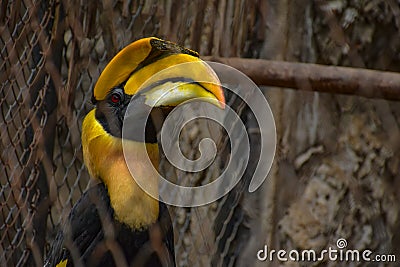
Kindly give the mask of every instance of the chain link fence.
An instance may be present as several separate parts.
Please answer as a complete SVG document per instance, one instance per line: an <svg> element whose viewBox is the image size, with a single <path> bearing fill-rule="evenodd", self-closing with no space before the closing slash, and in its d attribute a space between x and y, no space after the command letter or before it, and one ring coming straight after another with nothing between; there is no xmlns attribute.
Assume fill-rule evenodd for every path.
<svg viewBox="0 0 400 267"><path fill-rule="evenodd" d="M1 186L0 247L0 266L11 266L40 265L59 226L81 194L90 186L88 174L83 163L80 139L81 123L84 116L92 107L90 103L93 88L100 73L116 52L134 40L147 36L174 37L174 41L188 46L203 53L210 53L212 46L208 41L212 32L215 9L209 3L201 2L206 11L200 15L197 10L200 6L188 0L183 7L172 1L161 3L154 1L2 1L0 29L1 65L1 162L3 170L0 175ZM211 253L211 249L202 241L215 239L211 222L215 216L215 208L202 209L174 209L174 225L178 233L176 248L179 266L190 266L198 259L193 255ZM179 176L165 163L161 168L171 176ZM193 183L197 183L206 178L198 176L188 179ZM193 141L189 135L185 138L192 143L198 143L197 136ZM199 19L209 21L209 25L200 25ZM203 258L199 265L207 264ZM173 13L177 7L182 12ZM246 39L241 33L242 42ZM238 53L242 48L236 47ZM206 34L198 35L199 31Z"/></svg>
<svg viewBox="0 0 400 267"><path fill-rule="evenodd" d="M273 39L277 32L265 23L271 19L280 19L272 13L280 11L262 1L185 1L119 0L87 1L81 0L64 1L2 0L0 13L0 114L1 209L0 220L0 266L40 266L51 241L75 202L90 185L90 179L83 163L80 135L82 119L91 108L92 89L105 66L119 50L134 40L148 36L156 36L174 41L197 51L202 55L215 55L229 57L269 57L280 46L279 39ZM178 266L241 266L252 256L251 263L255 260L254 250L249 252L249 243L259 235L269 236L255 224L251 205L260 201L260 197L246 193L247 180L243 179L232 192L218 202L199 208L171 208L175 234L175 248ZM383 45L371 39L386 40L363 22L356 25L357 16L361 17L356 4L344 4L342 9L335 7L335 1L310 1L306 10L315 21L305 21L300 35L292 28L287 29L294 37L305 42L299 50L286 46L286 50L295 51L285 59L338 64L398 70L398 50L400 43L398 38L389 38L391 49L382 50L383 55L366 51L376 51ZM394 1L370 1L364 10L370 20L381 28L390 24L389 31L398 34L400 5ZM227 99L248 126L253 158L257 159L259 148L257 124L241 101L229 95ZM381 238L372 242L373 246L384 252L393 247L388 234L396 241L395 230L397 226L397 205L387 228L382 224L378 230ZM197 184L207 182L224 167L217 161L210 172L189 176L188 183ZM202 135L188 131L183 134L188 144L186 154L195 158L197 145ZM355 31L345 31L343 35L331 36L327 33L336 27L360 27L364 25L366 34L358 36ZM179 181L183 176L163 160L160 170ZM279 160L295 161L284 146L278 149ZM249 159L251 163L246 170L245 177L250 176L256 160ZM221 150L229 157L227 141L221 140ZM354 41L347 51L341 50L348 41L347 37ZM320 52L320 57L307 50L309 46ZM288 245L289 241L281 240L273 244ZM376 63L360 64L362 58ZM399 116L395 111L395 120L398 130ZM315 34L315 42L307 41ZM382 214L391 213L383 208ZM286 227L285 238L290 234ZM207 128L198 124L197 129ZM321 28L312 23L321 23ZM391 16L384 16L387 11ZM337 14L341 19L335 20Z"/></svg>

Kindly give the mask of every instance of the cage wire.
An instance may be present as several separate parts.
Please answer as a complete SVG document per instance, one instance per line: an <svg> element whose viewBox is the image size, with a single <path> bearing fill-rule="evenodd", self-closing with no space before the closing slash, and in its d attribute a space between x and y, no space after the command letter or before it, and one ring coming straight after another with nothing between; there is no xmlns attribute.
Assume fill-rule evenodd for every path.
<svg viewBox="0 0 400 267"><path fill-rule="evenodd" d="M54 0L45 1L23 0L12 1L2 0L0 14L0 95L1 117L0 122L1 202L0 227L0 266L40 266L60 225L83 192L90 186L90 179L83 162L80 136L82 119L91 108L92 89L106 64L124 46L141 37L155 36L176 42L197 51L202 55L213 55L229 57L268 57L281 46L278 32L266 22L267 18L280 24L278 15L281 9L268 9L265 5L266 1L215 1L211 0L197 1L114 0L94 1L74 0L70 1ZM319 50L321 54L319 60L324 63L361 66L360 59L365 58L375 62L374 57L381 56L377 64L369 67L398 69L395 64L390 65L390 61L395 55L388 50L375 54L367 51L378 51L382 42L370 43L374 31L369 26L371 21L393 32L399 32L398 3L391 1L370 1L367 6L360 7L357 1L348 1L341 6L338 1L314 1L290 11L292 16L285 16L294 27L285 29L296 40L304 40L300 61L316 61L316 56L309 51ZM245 191L248 180L257 162L251 158L244 176L234 190L217 202L198 208L170 208L175 232L175 251L178 266L245 266L246 262L254 262L254 255L247 255L249 241L261 235L269 236L250 220L255 217L252 205L261 201ZM191 185L197 185L209 182L224 168L224 163L231 153L228 140L217 135L219 149L223 155L205 172L187 175L175 169L162 157L160 170L173 180ZM248 130L252 156L256 159L260 149L258 125L252 114L238 97L227 95L228 105L234 108L245 123ZM203 136L216 136L209 124L199 121L182 132L183 153L190 158L196 158L199 152L196 148ZM378 223L376 240L370 243L372 247L384 252L391 248L390 231L383 223ZM296 210L291 208L282 218L282 235L290 235L290 227L297 227L288 219ZM301 13L313 17L314 21L306 20L302 26L290 20ZM292 234L292 241L275 241L276 246L296 243L297 234ZM340 44L355 39L357 44L344 51ZM330 226L324 233L327 238L341 232ZM386 222L396 228L396 213L391 213ZM358 203L356 198L351 198L353 185L342 198ZM372 211L365 219L381 222L378 215ZM382 196L379 202L383 208L392 203ZM368 36L357 35L356 27L364 29ZM399 41L393 37L390 43L392 47L399 47ZM359 17L362 11L370 17L367 21ZM290 158L291 151L278 151ZM321 23L324 27L316 27L311 23ZM340 27L347 31L335 34ZM265 36L265 25L271 36ZM310 41L313 34L317 35L314 42ZM327 179L315 177L310 181ZM339 14L342 19L336 20L335 14ZM301 167L296 174L304 173ZM294 47L284 46L289 51ZM398 238L393 230L393 239ZM295 52L289 59L296 58ZM237 262L240 255L241 265Z"/></svg>
<svg viewBox="0 0 400 267"><path fill-rule="evenodd" d="M156 36L177 42L205 54L210 54L214 46L209 42L213 34L215 7L212 2L200 2L206 12L199 14L197 4L191 1L185 1L185 5L178 5L172 1L161 3L157 1L2 1L0 21L1 73L1 162L3 170L0 175L1 186L0 247L0 266L40 266L52 240L74 204L90 185L90 179L83 162L80 136L82 119L91 108L92 90L100 73L115 53L134 40L147 36ZM179 266L208 266L212 250L210 242L216 238L212 225L219 207L216 203L203 208L179 208L171 209L176 235L177 262ZM189 184L199 184L209 181L219 172L221 165L217 160L207 174L197 174L183 179ZM197 146L201 133L193 134L193 129L208 128L198 125L191 125L192 132L186 130L187 152L188 157L196 157L197 150L189 149L191 144ZM246 21L244 10L239 14L242 20L235 22L235 30L240 32L233 53L241 53L244 46L246 26L239 30L239 22ZM174 170L163 160L160 168L169 176L181 181L183 174ZM245 1L238 1L237 5L243 6ZM178 7L179 12L171 13Z"/></svg>

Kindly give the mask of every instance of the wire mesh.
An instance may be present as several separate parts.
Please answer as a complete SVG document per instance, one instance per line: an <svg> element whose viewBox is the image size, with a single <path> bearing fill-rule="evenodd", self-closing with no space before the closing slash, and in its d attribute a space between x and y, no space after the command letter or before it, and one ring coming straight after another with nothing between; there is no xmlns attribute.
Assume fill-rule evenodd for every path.
<svg viewBox="0 0 400 267"><path fill-rule="evenodd" d="M399 7L396 1L370 1L363 7L356 1L313 1L285 13L289 21L284 23L277 15L284 6L268 6L269 1L167 1L143 0L66 1L2 0L0 13L0 97L1 115L0 124L1 182L0 201L1 205L0 224L0 266L41 266L44 256L60 225L80 196L90 185L90 179L83 163L80 135L82 119L91 108L92 89L100 73L116 52L134 40L147 36L156 36L177 42L206 55L274 58L398 70L399 39L395 37L399 27ZM176 239L175 246L178 266L245 266L252 254L242 257L252 240L261 235L270 236L251 220L255 217L253 210L261 210L260 197L248 194L245 189L248 182L245 178L233 191L218 202L199 208L171 208ZM399 237L394 233L397 226L397 205L393 214L382 208L389 226L384 226L375 211L365 221L372 220L377 238L368 243L379 251L389 251ZM241 116L251 133L252 155L256 158L259 149L257 123L238 98L228 95L228 100ZM276 207L275 213L281 220L281 237L271 238L276 246L292 244L286 237L290 235L290 216L294 216L293 208L285 215ZM296 159L291 153L299 154L306 149L305 142L291 150L283 145L279 149L279 160L292 162ZM184 179L193 184L206 183L221 167L216 161L213 172L193 175ZM309 164L302 169L277 170L277 176L300 176L318 171L308 171ZM398 133L399 111L393 106L394 123L383 123L383 132L389 124L391 132ZM295 27L296 23L287 13L296 17L302 11L315 21L305 19L300 31ZM162 161L161 170L177 180L182 180L182 174L170 168L167 162ZM334 99L340 110L357 109L363 101L346 106L346 100ZM389 170L396 170L396 164L389 160L400 156L382 150L379 155L387 155ZM349 206L357 205L357 193L352 192L356 185L341 185L350 188ZM195 148L201 137L188 131L185 138ZM379 27L387 27L388 37L370 27L372 21ZM292 37L291 42L283 42L279 31L283 28ZM323 235L334 236L336 226L330 226ZM388 206L390 201L382 196L377 205ZM392 49L382 49L382 40L388 40ZM197 157L197 152L188 147L188 156ZM397 174L389 173L386 179L398 180ZM266 20L276 22L279 27L267 25ZM365 35L357 34L357 28L364 28ZM286 56L278 53L279 47L288 52ZM250 173L254 167L251 163L245 172ZM363 154L358 161L365 162L367 156ZM396 200L396 192L386 195ZM222 151L228 144L221 140ZM295 97L287 93L287 102ZM290 206L276 195L275 199ZM362 179L365 187L373 187ZM296 48L296 40L303 45ZM375 151L382 147L376 144ZM376 38L381 42L372 42ZM299 132L296 136L302 140ZM276 226L278 219L273 219ZM388 236L393 236L393 243Z"/></svg>
<svg viewBox="0 0 400 267"><path fill-rule="evenodd" d="M215 12L211 3L200 2L207 10L200 15L196 10L198 6L189 0L177 17L171 13L177 6L171 1L161 4L156 1L22 1L3 1L1 12L1 90L1 160L4 170L1 175L1 227L0 266L10 266L39 265L62 220L69 212L73 205L89 185L89 177L83 163L80 140L81 120L91 107L92 88L105 65L116 52L129 43L144 36L167 36L202 52L210 51L212 47L208 38L198 39L199 28L211 36L212 21L203 29L197 16L212 17ZM201 248L189 245L197 238L191 232L200 230L204 225L190 226L191 218L197 212L200 222L209 221L214 215L194 210L179 209L176 213L180 237L177 242L177 251L182 251L179 265L187 265L195 260L189 256ZM196 177L192 182L197 182L204 177ZM208 225L208 235L213 227Z"/></svg>

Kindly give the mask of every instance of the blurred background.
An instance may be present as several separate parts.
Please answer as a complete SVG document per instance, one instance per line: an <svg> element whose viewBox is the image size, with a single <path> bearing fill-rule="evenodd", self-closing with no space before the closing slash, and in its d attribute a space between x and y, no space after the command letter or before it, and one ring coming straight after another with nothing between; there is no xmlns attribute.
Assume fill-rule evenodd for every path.
<svg viewBox="0 0 400 267"><path fill-rule="evenodd" d="M131 42L142 37L155 36L176 42L197 51L203 56L256 58L366 68L399 72L400 68L400 0L267 0L263 1L231 0L160 1L144 0L62 1L2 0L0 12L0 183L0 266L40 266L58 228L82 193L90 186L89 177L83 163L80 136L82 118L91 108L92 89L103 68L118 51ZM243 179L230 193L216 203L197 208L171 208L175 231L177 266L398 266L398 263L333 262L325 261L314 263L257 261L256 253L266 245L275 250L308 249L320 250L336 246L336 239L345 238L349 249L369 249L375 253L396 255L400 261L400 104L392 101L279 88L261 87L275 116L278 140L277 151L271 172L260 189L250 194L247 190L248 180L258 159L259 145L259 130L252 113L234 96L227 95L228 101L240 115L247 127L252 150L250 162ZM211 166L206 174L192 174L185 180L198 185L208 182L219 173L223 165L218 163ZM187 156L196 157L196 147L202 135L192 130L183 135ZM163 160L160 169L170 177L181 175ZM221 141L221 153L228 156L227 142Z"/></svg>

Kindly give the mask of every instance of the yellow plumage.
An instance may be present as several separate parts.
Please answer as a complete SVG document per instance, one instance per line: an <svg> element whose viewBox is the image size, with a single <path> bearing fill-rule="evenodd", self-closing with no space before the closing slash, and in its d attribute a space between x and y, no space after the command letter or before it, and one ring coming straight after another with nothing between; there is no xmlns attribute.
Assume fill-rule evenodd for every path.
<svg viewBox="0 0 400 267"><path fill-rule="evenodd" d="M66 267L67 265L68 260L67 259L60 262L60 263L55 266L57 267Z"/></svg>
<svg viewBox="0 0 400 267"><path fill-rule="evenodd" d="M125 149L129 149L129 152L135 159L131 166L135 166L138 177L133 178L126 164L122 149L122 140L109 135L95 118L95 110L91 110L85 118L82 127L82 141L84 160L89 172L92 177L101 177L102 182L107 186L109 192L111 204L115 211L116 218L134 229L140 229L155 222L158 217L159 207L158 200L153 198L138 186L135 179L140 179L144 181L148 184L153 184L153 189L158 193L158 177L154 177L150 176L151 172L143 170L141 162L148 159L140 157L140 155L148 155L154 166L158 166L158 160L159 156L157 144L145 144L133 141L125 141ZM147 149L147 153L138 153L139 150ZM152 195L157 195L154 191Z"/></svg>

